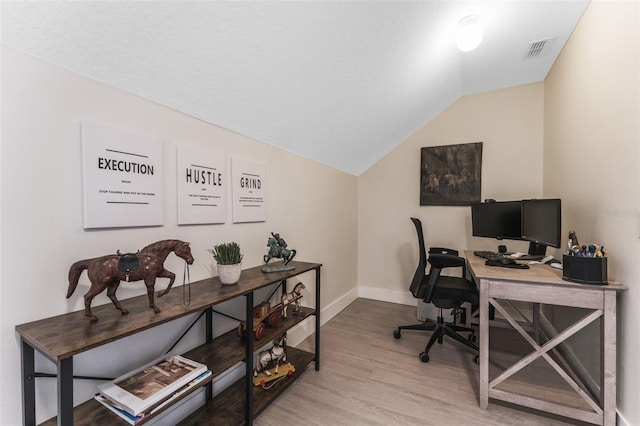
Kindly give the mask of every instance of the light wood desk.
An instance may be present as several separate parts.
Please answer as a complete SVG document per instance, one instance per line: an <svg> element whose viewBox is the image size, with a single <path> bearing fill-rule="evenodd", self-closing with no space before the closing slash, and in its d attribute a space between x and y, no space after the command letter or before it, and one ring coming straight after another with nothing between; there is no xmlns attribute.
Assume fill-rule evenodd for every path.
<svg viewBox="0 0 640 426"><path fill-rule="evenodd" d="M481 408L486 409L490 398L504 401L600 425L615 425L616 421L616 293L626 288L621 285L596 286L573 283L561 279L562 271L543 264L530 265L530 269L517 269L486 266L485 259L476 256L468 249L465 253L469 273L480 288L480 379L479 402ZM586 326L601 317L601 396L594 398L564 369L547 353ZM587 404L591 409L582 409L498 389L498 385L540 357L545 359L551 366ZM505 307L506 300L584 308L590 310L587 315L541 345L527 333ZM489 383L489 305L493 306L532 347L534 351L506 369Z"/></svg>

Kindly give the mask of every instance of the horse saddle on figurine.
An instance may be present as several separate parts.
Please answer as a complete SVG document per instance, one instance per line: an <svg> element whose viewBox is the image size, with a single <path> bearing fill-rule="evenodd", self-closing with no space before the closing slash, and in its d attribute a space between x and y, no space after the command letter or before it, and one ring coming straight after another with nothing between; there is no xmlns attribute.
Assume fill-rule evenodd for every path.
<svg viewBox="0 0 640 426"><path fill-rule="evenodd" d="M119 257L118 268L119 272L125 273L127 281L129 280L129 275L130 271L136 271L140 266L140 262L138 256L139 251L136 253L127 253L123 254L117 249L117 254Z"/></svg>

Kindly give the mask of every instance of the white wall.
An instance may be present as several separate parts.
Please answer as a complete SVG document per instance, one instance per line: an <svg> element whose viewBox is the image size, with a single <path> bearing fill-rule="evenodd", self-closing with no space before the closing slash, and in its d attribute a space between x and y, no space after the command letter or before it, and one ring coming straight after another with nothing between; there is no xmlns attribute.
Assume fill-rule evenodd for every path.
<svg viewBox="0 0 640 426"><path fill-rule="evenodd" d="M640 374L637 368L637 361L640 350L640 334L637 327L640 322L640 264L637 259L640 245L640 2L592 1L545 81L544 196L557 196L563 198L563 230L574 229L583 244L593 242L604 244L608 253L609 278L624 282L629 289L618 296L618 408L624 424L640 425ZM593 353L593 341L584 338L577 350L584 354ZM571 319L556 311L555 322L565 322Z"/></svg>
<svg viewBox="0 0 640 426"><path fill-rule="evenodd" d="M422 128L363 174L358 181L358 215L359 237L358 278L360 294L367 297L411 304L415 302L407 290L416 266L418 257L417 238L410 216L422 219L426 243L430 246L443 246L461 250L469 248L497 250L498 241L471 236L470 208L453 206L419 206L420 148L483 141L482 176L482 199L512 200L530 197L540 197L542 193L542 171L543 85L539 83L469 96L460 99ZM527 251L527 245L522 241L503 241L512 250Z"/></svg>
<svg viewBox="0 0 640 426"><path fill-rule="evenodd" d="M640 279L638 262L626 260L638 253L640 180L638 173L640 129L638 67L640 9L637 2L592 1L546 82L464 97L417 132L358 179L70 73L9 50L2 50L2 119L0 223L1 240L0 311L0 359L3 366L20 365L16 324L82 308L81 291L65 301L67 268L77 259L104 254L123 247L137 247L167 237L192 241L196 263L190 272L193 281L211 275L208 247L233 238L243 246L248 266L259 265L269 231L281 232L302 260L323 262L323 311L336 312L359 292L362 296L413 304L407 289L417 258L416 236L408 217L422 218L428 243L463 249L495 249L496 241L471 237L469 207L419 207L420 147L483 141L483 198L510 199L556 195L563 199L563 233L575 228L583 240L604 241L611 254L610 278L625 281L630 289L621 297L619 323L619 409L626 425L640 424L640 378L634 363L640 350L640 335L634 326L639 323L640 299L635 283ZM82 213L79 121L87 120L163 139L165 146L165 227L90 232L82 230ZM269 180L269 218L266 223L176 227L174 145L184 143L224 150L228 155L266 161ZM108 374L123 366L122 353L133 366L143 354L166 349L154 347L181 328L181 323L87 353L75 361L80 375L100 365ZM20 424L20 373L13 367L3 372L0 384L0 425ZM40 379L38 386L38 417L42 421L55 413L55 385ZM95 383L76 383L78 401L90 397ZM117 294L123 299L143 293L136 285L123 285ZM183 266L170 256L166 267L177 272ZM511 249L525 250L525 243L507 242ZM51 370L50 362L37 360L42 370ZM597 175L585 185L584 175ZM94 303L108 303L104 295Z"/></svg>
<svg viewBox="0 0 640 426"><path fill-rule="evenodd" d="M209 124L58 68L3 47L2 58L1 260L0 291L1 365L12 366L3 370L0 385L0 425L21 424L20 365L19 338L14 329L15 325L81 309L88 282L84 274L74 296L66 300L68 267L77 260L112 253L118 249L132 251L158 240L176 238L191 242L195 261L191 269L191 280L196 281L216 274L211 257L207 250L217 243L234 240L240 244L245 255L244 267L261 265L270 231L279 232L298 253L295 259L322 263L322 309L332 314L352 298L356 284L357 230L357 178ZM164 147L164 166L165 226L159 227L84 231L82 217L81 146L80 124L83 120L161 139ZM175 146L186 144L266 163L268 190L267 194L268 220L264 223L232 224L229 205L228 221L225 225L177 226ZM114 376L163 352L187 325L186 319L88 352L75 358L75 374ZM37 417L40 422L56 414L55 380L37 379ZM97 383L76 380L75 403L92 398ZM121 300L145 293L142 283L122 284L117 294ZM183 263L171 254L164 265L179 276L173 291L181 291ZM300 279L309 283L305 301L313 304L313 277L312 273ZM38 371L54 371L51 363L37 357ZM224 307L229 312L242 310L244 301ZM104 294L94 299L93 305L110 303ZM183 345L195 344L199 337L193 335ZM167 282L159 279L158 288L163 288ZM234 327L222 321L222 327Z"/></svg>
<svg viewBox="0 0 640 426"><path fill-rule="evenodd" d="M363 174L359 179L358 204L359 247L358 268L359 293L366 297L410 304L415 302L407 291L418 257L415 232L409 220L412 215L422 219L427 243L462 249L496 249L496 241L471 237L469 207L419 207L420 147L482 141L484 145L483 155L482 198L515 199L530 197L560 197L563 201L563 235L575 229L582 241L602 242L609 252L609 279L625 281L629 289L620 297L618 322L618 408L622 424L640 425L640 375L635 366L640 347L640 337L636 325L640 323L640 294L636 284L640 279L640 264L633 259L640 251L640 29L640 2L592 1L545 82L465 97L456 102ZM593 354L593 335L572 342L581 356ZM572 319L556 310L554 319L558 325ZM510 249L527 250L523 242L507 242ZM593 359L587 359L587 370L594 366ZM560 250L554 249L550 253L559 258Z"/></svg>

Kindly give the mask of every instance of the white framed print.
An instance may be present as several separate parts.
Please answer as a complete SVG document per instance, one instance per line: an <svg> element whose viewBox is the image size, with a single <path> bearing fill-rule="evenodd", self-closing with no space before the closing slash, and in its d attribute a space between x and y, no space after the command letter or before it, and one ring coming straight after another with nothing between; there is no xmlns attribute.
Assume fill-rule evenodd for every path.
<svg viewBox="0 0 640 426"><path fill-rule="evenodd" d="M235 158L231 158L232 187L232 193L233 201L232 206L234 223L266 221L266 169L264 163Z"/></svg>
<svg viewBox="0 0 640 426"><path fill-rule="evenodd" d="M177 149L177 173L178 225L197 224L221 224L226 222L226 197L227 177L225 173L225 156L214 151L187 146L179 145Z"/></svg>
<svg viewBox="0 0 640 426"><path fill-rule="evenodd" d="M163 204L163 152L162 141L158 139L129 133L124 131L91 123L82 122L82 140L84 223L84 229L100 228L160 226L164 223Z"/></svg>

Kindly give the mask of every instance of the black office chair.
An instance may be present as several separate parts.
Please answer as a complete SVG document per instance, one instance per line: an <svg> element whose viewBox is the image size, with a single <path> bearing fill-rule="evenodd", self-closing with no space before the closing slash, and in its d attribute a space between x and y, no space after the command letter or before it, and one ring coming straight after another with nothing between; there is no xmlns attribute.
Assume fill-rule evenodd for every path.
<svg viewBox="0 0 640 426"><path fill-rule="evenodd" d="M456 325L456 318L462 311L462 305L467 302L471 303L473 307L479 306L479 291L473 283L465 278L466 266L465 260L459 256L456 250L437 247L430 248L427 260L421 221L415 218L411 218L417 230L419 250L419 262L410 286L410 290L413 296L427 303L431 303L439 309L439 313L436 324L424 322L419 324L400 326L394 332L394 338L400 338L402 329L433 331L424 351L419 356L422 362L429 362L428 352L435 342L442 343L444 334L477 351L478 347L475 343L477 339L474 329ZM447 268L462 268L462 277L447 276L441 275L442 270ZM453 320L450 324L444 321L442 313L443 309L453 309ZM471 332L468 338L464 338L459 332ZM425 274L427 263L431 264L429 274ZM478 354L473 360L478 363Z"/></svg>

